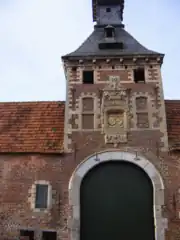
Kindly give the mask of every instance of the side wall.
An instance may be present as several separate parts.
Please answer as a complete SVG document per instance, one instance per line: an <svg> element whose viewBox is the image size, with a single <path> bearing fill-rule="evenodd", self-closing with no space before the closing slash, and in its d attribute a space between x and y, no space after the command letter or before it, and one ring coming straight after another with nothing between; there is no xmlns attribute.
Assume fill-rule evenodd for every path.
<svg viewBox="0 0 180 240"><path fill-rule="evenodd" d="M81 150L77 150L75 153L64 156L60 155L39 155L31 154L22 155L18 154L4 155L0 155L0 234L0 239L12 240L18 238L20 229L27 229L35 231L35 240L40 240L42 231L57 231L58 240L70 240L70 235L72 227L72 222L70 217L72 213L72 209L69 203L69 198L68 185L73 172L80 163L89 156L104 149L98 149L97 143L88 142L88 140L83 140L88 144ZM160 173L164 181L165 191L165 202L162 208L162 217L168 219L168 228L165 232L167 240L177 240L180 236L180 183L180 153L172 153L171 156L164 153L157 158L151 153L144 151L143 156L151 162ZM32 187L35 182L40 180L48 182L52 187L52 208L47 212L35 212L31 207L32 194L31 191ZM118 151L138 152L137 156L139 156L140 149L127 149L123 148Z"/></svg>

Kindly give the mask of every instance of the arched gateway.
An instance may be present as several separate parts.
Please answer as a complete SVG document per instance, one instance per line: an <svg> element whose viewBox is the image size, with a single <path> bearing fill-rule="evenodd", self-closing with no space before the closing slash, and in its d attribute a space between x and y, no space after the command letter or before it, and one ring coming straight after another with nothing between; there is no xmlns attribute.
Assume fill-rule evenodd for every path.
<svg viewBox="0 0 180 240"><path fill-rule="evenodd" d="M70 227L71 233L71 240L99 240L101 239L106 240L112 239L116 240L123 239L129 240L133 239L144 240L164 240L165 224L165 220L162 216L162 205L164 205L164 187L162 179L159 173L156 169L153 164L143 157L136 158L135 154L117 151L105 151L96 155L91 156L81 163L74 172L69 183L69 198L72 209L71 223Z"/></svg>

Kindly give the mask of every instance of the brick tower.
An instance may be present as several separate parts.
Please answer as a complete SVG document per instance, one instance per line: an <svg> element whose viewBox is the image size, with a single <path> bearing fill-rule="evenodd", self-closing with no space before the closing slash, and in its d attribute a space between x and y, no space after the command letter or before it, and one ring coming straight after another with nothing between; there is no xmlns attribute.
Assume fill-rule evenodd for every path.
<svg viewBox="0 0 180 240"><path fill-rule="evenodd" d="M88 144L89 148L94 143L97 149L126 147L147 149L153 152L157 150L166 151L168 146L165 111L162 82L161 73L161 66L164 55L150 50L144 47L127 32L122 23L123 20L124 0L92 0L93 12L93 20L96 24L92 33L82 44L77 50L67 55L62 57L64 64L67 86L67 91L65 117L65 151L71 152L75 143L79 149Z"/></svg>

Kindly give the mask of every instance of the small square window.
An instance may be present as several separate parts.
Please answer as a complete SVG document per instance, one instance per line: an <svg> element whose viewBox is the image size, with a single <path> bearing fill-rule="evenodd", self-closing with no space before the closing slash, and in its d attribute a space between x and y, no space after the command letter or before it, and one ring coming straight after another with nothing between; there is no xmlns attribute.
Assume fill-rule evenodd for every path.
<svg viewBox="0 0 180 240"><path fill-rule="evenodd" d="M109 8L106 8L106 12L111 12L111 8L107 7Z"/></svg>
<svg viewBox="0 0 180 240"><path fill-rule="evenodd" d="M48 205L48 185L46 184L37 184L36 187L36 193L35 204L35 208L44 209L46 209Z"/></svg>
<svg viewBox="0 0 180 240"><path fill-rule="evenodd" d="M75 67L72 67L72 71L75 72L77 71L77 67L73 66Z"/></svg>
<svg viewBox="0 0 180 240"><path fill-rule="evenodd" d="M83 84L93 84L94 82L94 72L92 71L83 71Z"/></svg>
<svg viewBox="0 0 180 240"><path fill-rule="evenodd" d="M20 230L20 239L25 239L34 240L34 231L30 230Z"/></svg>
<svg viewBox="0 0 180 240"><path fill-rule="evenodd" d="M138 69L134 69L134 82L137 83L145 83L145 73L144 68L136 68Z"/></svg>
<svg viewBox="0 0 180 240"><path fill-rule="evenodd" d="M42 240L56 240L57 238L57 233L52 231L51 232L49 231L43 231L42 234Z"/></svg>

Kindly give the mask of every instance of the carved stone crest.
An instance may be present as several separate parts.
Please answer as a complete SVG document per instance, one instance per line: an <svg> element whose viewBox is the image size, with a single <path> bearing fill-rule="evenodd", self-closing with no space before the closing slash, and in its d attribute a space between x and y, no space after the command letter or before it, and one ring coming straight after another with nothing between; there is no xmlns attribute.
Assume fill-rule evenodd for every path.
<svg viewBox="0 0 180 240"><path fill-rule="evenodd" d="M108 83L103 90L102 99L101 115L102 119L103 131L105 135L105 143L110 143L116 145L120 143L128 141L127 140L127 127L128 98L127 89L122 86L120 81L120 77L118 76L111 76L109 77L109 81Z"/></svg>
<svg viewBox="0 0 180 240"><path fill-rule="evenodd" d="M120 78L119 76L110 76L109 78L109 82L105 88L104 89L104 98L107 99L111 100L114 99L114 100L117 99L122 100L126 97L127 93L126 94L126 89L121 85Z"/></svg>

